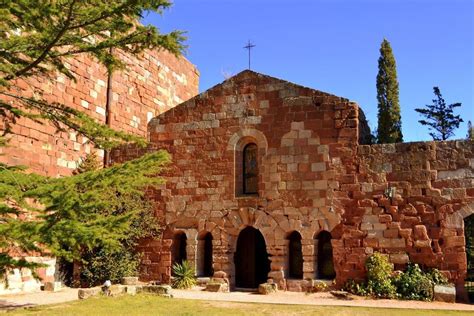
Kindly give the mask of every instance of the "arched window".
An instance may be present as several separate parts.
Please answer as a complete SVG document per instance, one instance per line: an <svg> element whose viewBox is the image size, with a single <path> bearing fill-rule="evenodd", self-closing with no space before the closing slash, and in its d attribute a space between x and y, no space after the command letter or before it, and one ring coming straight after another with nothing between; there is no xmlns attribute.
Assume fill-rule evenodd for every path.
<svg viewBox="0 0 474 316"><path fill-rule="evenodd" d="M330 280L335 278L335 272L333 262L333 254L331 242L331 238L332 238L330 233L326 231L323 231L318 234L317 240L318 238L317 266L317 277L320 279L326 279Z"/></svg>
<svg viewBox="0 0 474 316"><path fill-rule="evenodd" d="M258 194L258 172L257 153L258 149L256 144L250 143L245 146L243 150L243 194Z"/></svg>
<svg viewBox="0 0 474 316"><path fill-rule="evenodd" d="M301 235L297 231L293 231L288 237L289 243L289 278L303 279L303 261L302 250Z"/></svg>
<svg viewBox="0 0 474 316"><path fill-rule="evenodd" d="M172 247L172 264L179 263L179 265L183 261L187 259L187 251L186 253L187 239L186 234L183 232L179 232L174 235Z"/></svg>

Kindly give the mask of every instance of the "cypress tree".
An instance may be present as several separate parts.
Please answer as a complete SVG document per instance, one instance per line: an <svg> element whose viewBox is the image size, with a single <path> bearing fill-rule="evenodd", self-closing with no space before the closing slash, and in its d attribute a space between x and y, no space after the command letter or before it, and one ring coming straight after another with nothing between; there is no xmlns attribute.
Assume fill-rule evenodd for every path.
<svg viewBox="0 0 474 316"><path fill-rule="evenodd" d="M377 138L379 143L390 143L401 142L403 141L403 137L401 129L401 120L399 100L399 86L397 78L396 63L390 44L385 38L381 45L380 52L380 56L378 60L377 89L378 111L378 125Z"/></svg>

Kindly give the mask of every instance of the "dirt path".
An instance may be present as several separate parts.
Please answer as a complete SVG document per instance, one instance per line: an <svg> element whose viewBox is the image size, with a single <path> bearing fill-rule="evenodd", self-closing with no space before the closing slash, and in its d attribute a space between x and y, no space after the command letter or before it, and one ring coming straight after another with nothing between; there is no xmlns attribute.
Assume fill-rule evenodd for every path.
<svg viewBox="0 0 474 316"><path fill-rule="evenodd" d="M202 291L202 288L197 287L192 290L171 290L175 298L204 300L209 301L216 301L217 304L221 304L226 301L231 302L259 303L282 304L309 305L344 306L374 307L393 308L426 309L457 310L472 310L474 313L474 305L456 303L456 304L437 302L403 301L397 300L377 300L360 298L353 300L343 300L334 298L330 293L319 293L311 294L291 292L280 292L268 295L263 295L247 292L215 293Z"/></svg>
<svg viewBox="0 0 474 316"><path fill-rule="evenodd" d="M462 304L457 303L453 304L437 302L427 302L409 301L361 299L349 300L342 300L334 298L330 293L322 293L310 294L290 292L280 292L269 295L259 295L254 293L246 292L215 293L203 291L201 287L197 287L192 290L172 290L174 297L184 299L193 299L211 301L217 306L221 306L227 302L259 303L280 304L309 305L344 306L374 307L395 308L428 309L457 310L472 310L474 313L474 305ZM64 288L59 292L42 292L22 294L0 296L0 310L6 310L21 307L62 303L77 300L77 289Z"/></svg>
<svg viewBox="0 0 474 316"><path fill-rule="evenodd" d="M7 310L16 308L21 307L26 307L40 305L57 304L72 301L78 299L78 289L64 288L57 292L39 292L19 294L12 294L0 296L0 310Z"/></svg>

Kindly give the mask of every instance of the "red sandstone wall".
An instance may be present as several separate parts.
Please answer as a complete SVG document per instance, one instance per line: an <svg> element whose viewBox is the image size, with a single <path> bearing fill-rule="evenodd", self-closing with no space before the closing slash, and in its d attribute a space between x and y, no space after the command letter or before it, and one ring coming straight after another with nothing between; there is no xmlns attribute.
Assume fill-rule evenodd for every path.
<svg viewBox="0 0 474 316"><path fill-rule="evenodd" d="M164 217L167 228L163 244L156 241L141 245L145 252L142 278L168 280L170 275L171 257L170 248L173 232L181 230L187 234L188 259L192 262L198 258L199 236L207 231L213 234L214 271L225 271L233 283L234 271L233 257L238 233L247 225L257 227L264 235L271 258L271 276L278 282L284 282L287 259L286 237L292 231L299 231L302 236L305 277L314 278L315 260L314 237L321 230L331 230L339 223L341 212L334 204L334 211L330 210L333 190L337 185L336 175L340 163L353 158L358 139L358 109L356 104L335 96L249 71L244 71L231 79L176 107L152 120L149 125L150 140L154 147L167 149L173 155L173 163L165 175L167 184L152 197L159 202L157 209ZM239 155L246 141L256 142L259 148L259 196L242 196L238 193ZM128 147L111 155L114 162L130 159L139 155L141 151ZM301 285L297 283L287 288L301 290Z"/></svg>
<svg viewBox="0 0 474 316"><path fill-rule="evenodd" d="M155 116L192 97L198 93L198 73L194 65L182 57L178 58L166 51L145 51L141 56L137 57L121 53L122 60L127 64L127 69L113 73L111 113L111 126L116 129L146 137L148 121ZM0 161L12 165L27 165L30 171L51 176L70 175L79 160L92 150L86 139L74 132L57 132L54 126L47 123L41 124L22 118L13 127L13 133L10 137L9 148L0 147ZM32 90L40 90L47 101L61 103L84 112L101 122L105 122L105 110L107 83L106 69L87 56L83 55L69 61L69 68L76 78L74 82L61 74L50 78L31 78L26 81L17 81L11 89L21 95L32 95ZM1 121L0 123L0 129L4 128Z"/></svg>
<svg viewBox="0 0 474 316"><path fill-rule="evenodd" d="M200 236L205 232L211 232L213 239L213 262L215 271L224 270L233 283L234 274L234 254L238 234L245 226L253 226L263 234L271 262L270 276L282 287L291 290L303 290L307 278L316 278L318 249L315 237L322 229L331 232L337 284L342 285L348 278L359 279L365 276L364 262L369 255L376 251L387 254L397 269L403 269L409 260L427 267L436 267L446 273L461 293L466 272L466 261L463 219L474 213L474 141L433 142L377 145L358 145L360 113L357 105L344 99L251 72L246 71L157 117L148 124L152 146L146 150L166 149L173 154L173 163L164 175L168 183L151 195L158 202L157 213L163 216L166 227L162 241L148 241L140 247L145 253L141 278L168 281L170 274L172 236L179 231L186 232L188 260L198 263ZM259 196L239 196L237 191L239 167L239 151L248 139L259 145ZM288 280L288 234L296 230L302 235L303 280ZM113 153L113 161L118 162L137 157L146 151L128 147ZM392 199L384 195L387 187L396 187Z"/></svg>
<svg viewBox="0 0 474 316"><path fill-rule="evenodd" d="M457 286L458 293L462 294L464 290L463 284L466 274L466 257L463 219L474 213L474 141L451 141L449 142L424 142L363 146L359 146L354 170L343 176L346 181L341 182L340 201L345 210L343 225L337 228L341 238L333 243L335 247L335 255L339 269L338 279L361 278L365 275L364 263L367 256L375 251L387 254L397 269L404 269L409 261L419 264L424 267L441 269ZM396 188L392 198L387 197L384 193L388 187Z"/></svg>

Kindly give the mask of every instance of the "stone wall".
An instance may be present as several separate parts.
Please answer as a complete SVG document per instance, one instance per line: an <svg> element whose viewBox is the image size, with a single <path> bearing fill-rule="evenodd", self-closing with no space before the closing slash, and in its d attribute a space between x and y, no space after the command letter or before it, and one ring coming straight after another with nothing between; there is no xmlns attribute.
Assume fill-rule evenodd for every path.
<svg viewBox="0 0 474 316"><path fill-rule="evenodd" d="M38 280L34 278L30 269L24 268L20 269L16 268L6 274L7 282L3 279L0 283L0 295L24 292L36 292L41 290L42 283L54 281L56 259L50 257L28 256L23 256L21 257L30 262L34 262L43 264L46 266L35 270L40 279Z"/></svg>
<svg viewBox="0 0 474 316"><path fill-rule="evenodd" d="M288 268L287 255L287 235L297 230L302 237L304 264L304 278L315 278L315 237L321 230L332 231L341 220L342 210L334 204L338 170L344 166L344 161L355 156L358 138L358 106L345 99L249 71L245 71L227 81L153 119L149 125L149 137L153 148L164 148L173 155L173 163L164 175L168 182L152 196L158 203L157 210L164 219L167 228L163 243L155 241L142 245L145 252L142 278L169 280L171 261L170 249L173 234L182 231L186 233L188 260L195 261L199 236L206 232L212 232L214 271L226 271L234 283L234 253L239 232L247 226L257 227L264 236L271 262L270 276L285 287L285 272ZM258 145L259 183L259 196L241 195L238 190L239 162L242 148L251 141ZM111 154L114 162L128 160L141 154L140 150L128 147Z"/></svg>
<svg viewBox="0 0 474 316"><path fill-rule="evenodd" d="M463 291L463 283L466 276L466 257L463 219L474 213L474 141L450 141L448 142L424 142L363 146L359 146L355 166L350 183L345 184L343 188L344 199L340 199L345 211L340 240L334 241L336 262L339 267L338 277L342 280L349 278L359 279L365 275L364 262L367 256L375 251L386 253L397 269L404 269L409 261L417 263L426 268L439 268L457 285L458 293Z"/></svg>
<svg viewBox="0 0 474 316"><path fill-rule="evenodd" d="M198 73L195 66L182 57L176 57L167 51L149 50L137 57L118 52L128 67L124 70L115 72L112 77L112 95L110 108L111 128L146 137L148 123L151 118L192 97L198 93ZM32 171L40 174L52 176L69 175L80 160L93 149L84 137L72 131L60 132L52 125L47 122L43 124L37 123L29 119L22 118L12 125L9 147L0 147L0 162L12 165L25 165ZM21 79L12 85L12 91L22 96L31 96L34 90L41 91L43 98L49 102L58 102L86 113L100 122L105 123L105 107L107 95L107 74L106 69L89 56L81 55L68 61L67 66L75 76L76 82L60 74L45 78L32 77L25 81ZM4 130L6 120L0 120L0 130ZM103 156L103 152L99 150L99 156ZM16 101L6 99L2 99L11 102Z"/></svg>
<svg viewBox="0 0 474 316"><path fill-rule="evenodd" d="M249 71L245 71L151 120L148 127L151 146L144 151L128 146L112 153L113 162L121 162L160 148L168 150L173 155L173 162L163 175L167 182L149 195L157 202L156 211L166 228L161 240L150 240L141 244L144 257L141 278L169 282L174 235L185 232L187 259L197 266L202 260L200 240L207 231L213 235L213 269L227 273L231 286L235 284L235 254L240 231L249 226L254 227L263 235L270 262L269 277L283 289L301 291L311 283L305 280L318 278L318 234L324 231L331 233L336 283L340 286L349 279L360 279L365 276L364 263L367 256L376 251L387 254L397 269L403 269L409 260L427 267L438 267L460 288L466 272L463 219L473 213L474 187L473 179L474 146L472 141L436 142L377 145L364 145L363 136L369 133L362 113L356 104L345 99ZM246 195L241 193L242 149L250 142L258 146L258 195ZM303 278L295 279L289 278L289 235L296 231L300 234L303 263Z"/></svg>

